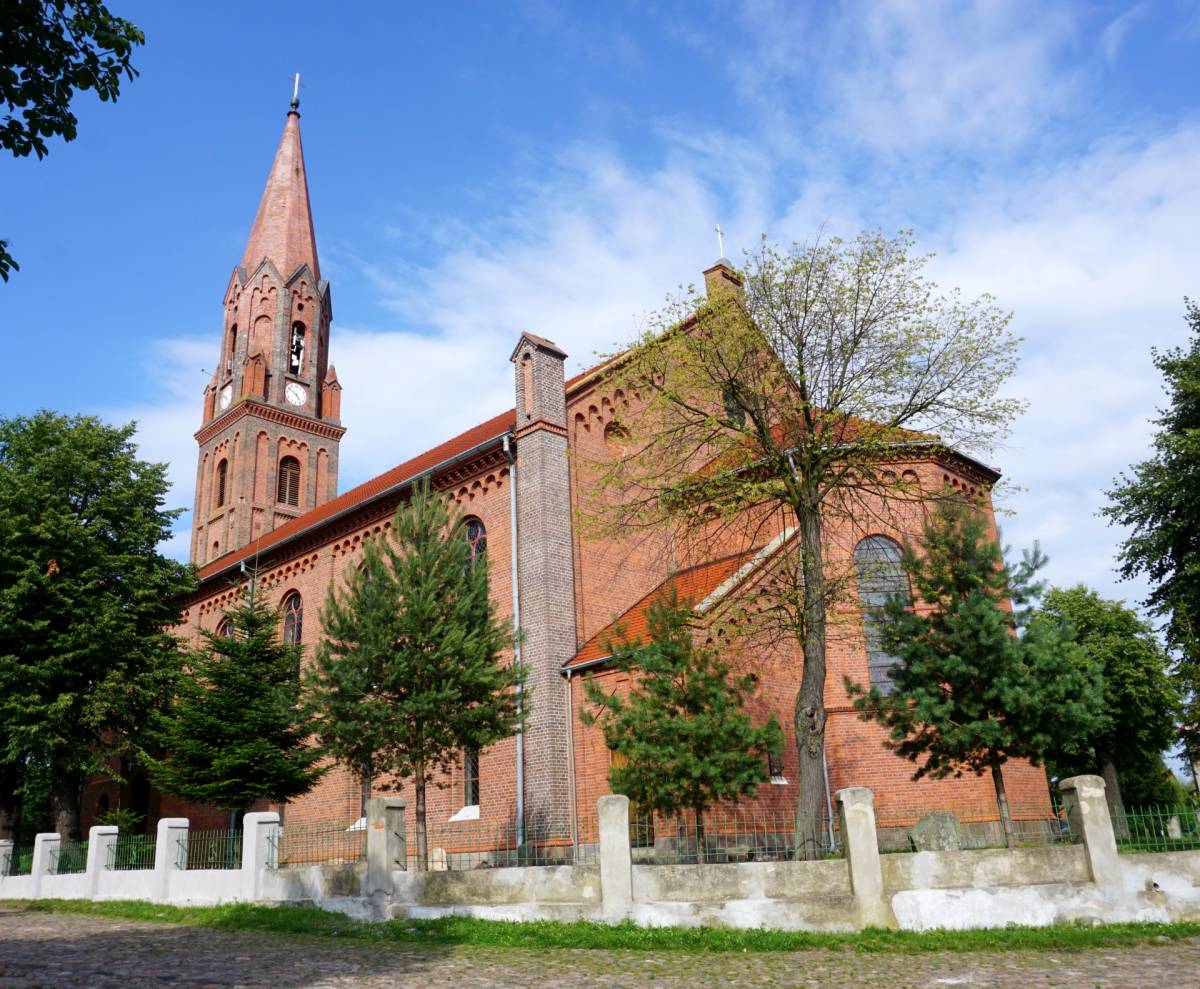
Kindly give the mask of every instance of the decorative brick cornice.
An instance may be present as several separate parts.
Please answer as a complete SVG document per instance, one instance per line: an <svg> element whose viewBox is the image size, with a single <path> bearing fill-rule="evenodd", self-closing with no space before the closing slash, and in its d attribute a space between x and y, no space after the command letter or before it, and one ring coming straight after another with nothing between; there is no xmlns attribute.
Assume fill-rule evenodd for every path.
<svg viewBox="0 0 1200 989"><path fill-rule="evenodd" d="M551 422L545 419L536 419L522 427L516 432L515 437L518 441L524 436L537 431L547 431L563 437L567 437L567 430L565 426Z"/></svg>
<svg viewBox="0 0 1200 989"><path fill-rule="evenodd" d="M340 440L346 431L345 427L313 419L283 410L251 400L243 400L223 414L198 430L194 435L198 443L203 444L242 418L253 416L293 429L298 429L333 441Z"/></svg>

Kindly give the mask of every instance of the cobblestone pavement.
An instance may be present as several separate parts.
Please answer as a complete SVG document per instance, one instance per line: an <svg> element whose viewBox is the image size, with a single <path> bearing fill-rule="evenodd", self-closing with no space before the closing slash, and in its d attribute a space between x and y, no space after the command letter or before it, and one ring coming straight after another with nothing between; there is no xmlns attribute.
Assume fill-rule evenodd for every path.
<svg viewBox="0 0 1200 989"><path fill-rule="evenodd" d="M378 989L407 986L484 989L541 984L568 989L600 987L785 986L868 986L880 989L943 987L1118 987L1169 986L1173 989L1200 988L1200 943L1190 942L1077 952L934 953L911 955L856 954L850 951L692 955L674 953L385 946L232 932L65 914L0 912L0 989L87 988L103 989L184 986L200 989Z"/></svg>

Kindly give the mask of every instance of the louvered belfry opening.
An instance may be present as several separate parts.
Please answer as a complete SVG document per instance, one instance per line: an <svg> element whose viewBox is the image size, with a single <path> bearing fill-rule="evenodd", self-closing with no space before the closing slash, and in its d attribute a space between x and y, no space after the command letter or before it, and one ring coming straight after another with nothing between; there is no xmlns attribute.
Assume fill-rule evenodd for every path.
<svg viewBox="0 0 1200 989"><path fill-rule="evenodd" d="M298 460L290 455L281 459L279 465L277 491L277 502L292 506L299 506L300 468Z"/></svg>

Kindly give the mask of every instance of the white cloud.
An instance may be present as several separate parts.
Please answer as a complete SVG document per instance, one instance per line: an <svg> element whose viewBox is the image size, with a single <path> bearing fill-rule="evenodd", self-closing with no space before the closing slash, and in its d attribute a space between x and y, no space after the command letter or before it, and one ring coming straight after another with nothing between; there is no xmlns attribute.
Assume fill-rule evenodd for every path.
<svg viewBox="0 0 1200 989"><path fill-rule="evenodd" d="M1111 20L1102 30L1100 38L1100 44L1106 60L1110 64L1114 62L1119 51L1135 22L1148 11L1148 0L1142 0Z"/></svg>
<svg viewBox="0 0 1200 989"><path fill-rule="evenodd" d="M988 0L861 0L838 6L826 19L816 18L810 8L768 0L746 0L738 16L753 40L753 49L733 70L739 92L764 104L823 109L818 131L837 133L844 141L907 157L938 149L998 149L1019 145L1041 123L1062 113L1075 97L1078 79L1064 68L1063 56L1074 42L1078 25L1070 7L1025 1L1011 3Z"/></svg>

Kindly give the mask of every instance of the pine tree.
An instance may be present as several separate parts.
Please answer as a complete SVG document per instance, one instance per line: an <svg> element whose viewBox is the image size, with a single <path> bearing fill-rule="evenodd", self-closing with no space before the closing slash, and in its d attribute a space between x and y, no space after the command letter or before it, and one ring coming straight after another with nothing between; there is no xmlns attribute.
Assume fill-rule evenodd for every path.
<svg viewBox="0 0 1200 989"><path fill-rule="evenodd" d="M351 575L344 589L331 588L322 616L324 639L307 686L307 703L322 752L351 766L365 780L374 774L397 786L410 779L414 789L418 868L427 869L426 790L468 750L477 752L517 731L519 673L500 659L513 642L510 629L497 616L489 594L486 555L472 559L460 518L423 483L396 513L389 535L368 544L361 570Z"/></svg>
<svg viewBox="0 0 1200 989"><path fill-rule="evenodd" d="M695 820L698 857L704 856L703 813L716 802L754 795L756 788L768 778L766 757L782 748L782 733L773 715L763 726L754 726L743 709L755 682L750 675L731 676L732 668L714 649L695 645L692 608L671 589L650 607L647 617L650 641L624 640L621 632L610 646L612 668L633 676L628 694L607 693L593 680L585 681L585 696L596 709L580 712L585 724L600 724L608 748L624 757L624 763L609 770L613 792L625 794L642 810L671 817L689 809Z"/></svg>
<svg viewBox="0 0 1200 989"><path fill-rule="evenodd" d="M203 647L190 655L187 672L180 677L172 707L159 721L155 738L164 755L157 759L147 757L151 776L157 788L187 800L212 804L230 812L236 827L242 813L261 799L285 801L309 791L322 774L318 751L306 742L308 728L299 715L301 647L280 640L280 616L254 589L253 577L246 600L227 613L218 633L203 631Z"/></svg>
<svg viewBox="0 0 1200 989"><path fill-rule="evenodd" d="M868 690L846 678L846 686L863 720L874 719L890 729L889 748L914 762L922 760L913 778L991 773L1007 844L1012 845L1012 822L1001 766L1010 758L1026 758L1038 764L1050 750L1068 750L1094 733L1102 716L1101 673L1059 623L1035 612L1031 606L1042 590L1034 578L1046 559L1035 546L1019 566L1006 566L999 545L988 536L986 517L968 502L947 498L928 520L918 549L907 544L902 562L914 587L917 607L895 597L888 603L880 637L884 649L899 660L889 673L894 692L885 694L875 685Z"/></svg>

